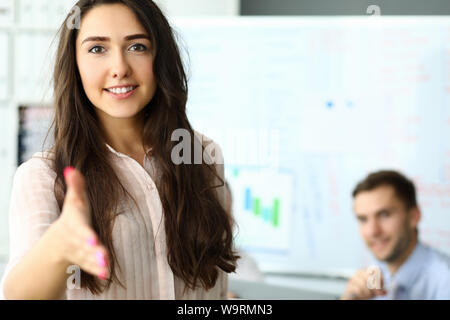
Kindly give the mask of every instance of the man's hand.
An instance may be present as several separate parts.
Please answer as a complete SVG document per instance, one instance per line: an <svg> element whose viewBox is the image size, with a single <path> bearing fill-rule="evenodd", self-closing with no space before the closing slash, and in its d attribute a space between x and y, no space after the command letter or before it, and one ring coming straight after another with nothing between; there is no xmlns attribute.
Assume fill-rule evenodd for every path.
<svg viewBox="0 0 450 320"><path fill-rule="evenodd" d="M361 300L370 299L376 296L384 295L387 293L385 289L370 289L368 283L369 277L375 276L367 270L358 270L351 278L348 282L346 289L341 299L344 300ZM383 287L383 280L381 272L379 273L380 279L381 288Z"/></svg>

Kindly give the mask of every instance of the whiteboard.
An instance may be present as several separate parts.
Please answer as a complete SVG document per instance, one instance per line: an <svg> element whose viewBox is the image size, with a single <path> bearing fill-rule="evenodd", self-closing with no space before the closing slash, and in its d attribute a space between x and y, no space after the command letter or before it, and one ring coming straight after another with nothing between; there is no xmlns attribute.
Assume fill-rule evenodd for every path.
<svg viewBox="0 0 450 320"><path fill-rule="evenodd" d="M350 274L355 269L371 263L373 258L361 240L352 208L351 192L356 184L370 172L384 168L400 170L416 183L422 215L419 230L422 241L450 254L450 69L450 17L294 17L286 18L252 17L248 18L180 19L173 21L182 46L186 49L185 60L189 67L189 85L188 115L195 129L216 140L221 146L225 157L226 177L230 183L234 195L233 212L238 223L237 244L255 257L264 271Z"/></svg>

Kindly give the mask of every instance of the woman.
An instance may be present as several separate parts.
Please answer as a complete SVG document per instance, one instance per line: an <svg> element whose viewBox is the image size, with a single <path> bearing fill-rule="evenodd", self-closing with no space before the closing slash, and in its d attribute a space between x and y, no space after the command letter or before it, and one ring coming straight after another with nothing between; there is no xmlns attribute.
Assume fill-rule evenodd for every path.
<svg viewBox="0 0 450 320"><path fill-rule="evenodd" d="M69 28L70 14L61 27L54 74L55 117L53 122L54 144L51 150L37 154L19 167L15 175L11 199L10 220L10 259L1 286L5 299L211 299L226 298L228 273L234 271L236 258L232 244L232 232L224 206L223 167L219 147L193 131L186 116L187 82L180 55L169 24L157 6L151 0L81 0L76 5L80 10L81 28ZM177 128L191 134L191 146L200 141L208 159L200 164L175 164L172 158L176 142L171 141L171 135ZM78 266L81 271L79 290L76 283ZM214 158L218 164L208 165Z"/></svg>

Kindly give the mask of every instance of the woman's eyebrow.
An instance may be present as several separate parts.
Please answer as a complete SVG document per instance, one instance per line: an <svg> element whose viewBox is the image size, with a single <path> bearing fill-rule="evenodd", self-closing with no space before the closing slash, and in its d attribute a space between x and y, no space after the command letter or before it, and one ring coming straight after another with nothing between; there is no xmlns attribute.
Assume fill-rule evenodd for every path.
<svg viewBox="0 0 450 320"><path fill-rule="evenodd" d="M128 41L132 40L141 39L145 39L150 40L149 36L145 34L133 34L135 35L130 35L125 37L124 39Z"/></svg>
<svg viewBox="0 0 450 320"><path fill-rule="evenodd" d="M90 36L92 37L87 37L87 38L83 40L81 44L83 44L86 42L92 41L99 42L106 42L110 41L110 38L109 37L97 36ZM124 36L124 40L129 41L139 39L145 39L150 40L149 36L145 34L132 34L134 35L129 35L125 37Z"/></svg>

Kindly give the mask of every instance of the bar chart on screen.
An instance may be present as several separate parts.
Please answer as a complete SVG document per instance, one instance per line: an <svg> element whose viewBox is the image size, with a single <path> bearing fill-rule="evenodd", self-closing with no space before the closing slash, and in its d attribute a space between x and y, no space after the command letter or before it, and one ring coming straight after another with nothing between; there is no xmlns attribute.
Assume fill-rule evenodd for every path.
<svg viewBox="0 0 450 320"><path fill-rule="evenodd" d="M240 247L254 250L283 252L289 248L290 240L290 224L292 208L292 186L293 182L291 174L287 172L274 171L266 169L259 169L235 167L227 171L227 178L232 188L233 205L232 210L233 214L238 226L237 235L237 242ZM263 242L261 235L265 236Z"/></svg>

